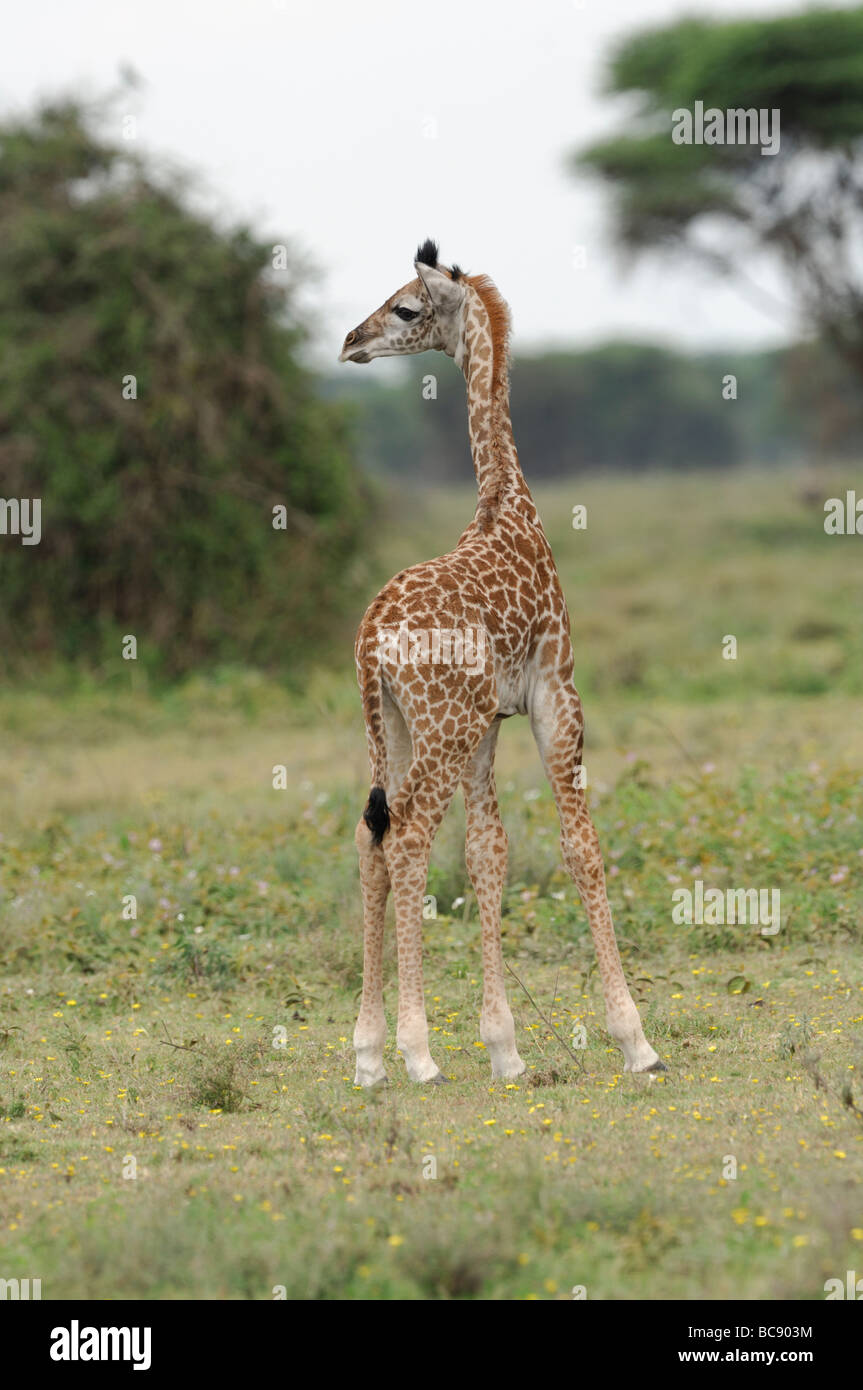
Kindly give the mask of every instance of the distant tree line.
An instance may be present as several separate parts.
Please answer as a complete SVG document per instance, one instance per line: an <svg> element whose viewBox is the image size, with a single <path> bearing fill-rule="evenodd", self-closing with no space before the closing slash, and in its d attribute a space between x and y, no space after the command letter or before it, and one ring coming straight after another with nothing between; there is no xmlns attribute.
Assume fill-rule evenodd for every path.
<svg viewBox="0 0 863 1390"><path fill-rule="evenodd" d="M654 345L615 343L591 349L517 356L512 366L512 416L522 465L530 478L552 479L611 470L724 468L747 463L803 462L817 466L822 460L863 457L863 408L856 376L834 351L812 343L766 352L715 352L693 355ZM395 385L382 383L363 369L328 381L327 391L350 404L360 457L368 470L419 480L442 482L471 479L464 382L454 364L444 359L424 357L408 364L407 376ZM436 397L429 398L428 374L435 377Z"/></svg>

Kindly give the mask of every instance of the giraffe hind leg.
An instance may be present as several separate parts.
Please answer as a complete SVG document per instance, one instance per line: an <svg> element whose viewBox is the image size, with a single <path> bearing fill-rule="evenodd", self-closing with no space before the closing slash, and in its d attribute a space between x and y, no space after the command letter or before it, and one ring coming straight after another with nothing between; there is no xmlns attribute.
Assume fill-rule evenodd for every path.
<svg viewBox="0 0 863 1390"><path fill-rule="evenodd" d="M386 1035L386 1024L383 1005L383 944L386 909L390 883L383 852L363 816L358 824L355 838L358 852L363 903L363 945L364 949L362 999L353 1039L356 1058L355 1085L372 1086L386 1079L383 1063L383 1053Z"/></svg>
<svg viewBox="0 0 863 1390"><path fill-rule="evenodd" d="M422 911L432 842L468 762L488 726L488 719L471 710L465 712L465 724L458 744L419 741L410 769L390 808L391 824L382 844L395 904L399 989L397 1045L404 1058L410 1080L426 1083L444 1080L429 1051L422 964Z"/></svg>
<svg viewBox="0 0 863 1390"><path fill-rule="evenodd" d="M466 816L465 856L468 871L479 907L481 930L483 970L483 995L480 1022L480 1037L490 1056L493 1080L512 1080L526 1070L517 1050L513 1017L506 996L501 937L501 900L507 865L508 839L499 814L493 770L499 723L495 721L471 761L463 779Z"/></svg>
<svg viewBox="0 0 863 1390"><path fill-rule="evenodd" d="M383 948L387 902L390 890L390 879L381 842L389 827L388 799L392 799L404 778L411 759L411 741L402 717L385 692L382 702L382 727L386 748L386 788L373 788L365 811L357 826L355 840L358 853L363 905L363 975L362 998L353 1038L356 1060L355 1085L372 1086L386 1079L383 1058L386 1035L386 1023L383 1002Z"/></svg>

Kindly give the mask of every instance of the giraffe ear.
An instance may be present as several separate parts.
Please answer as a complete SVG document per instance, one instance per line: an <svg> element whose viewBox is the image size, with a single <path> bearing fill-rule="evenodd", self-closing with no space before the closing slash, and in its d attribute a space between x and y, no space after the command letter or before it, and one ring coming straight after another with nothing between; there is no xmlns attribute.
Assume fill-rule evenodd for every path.
<svg viewBox="0 0 863 1390"><path fill-rule="evenodd" d="M465 290L461 283L453 280L441 271L417 260L415 267L435 309L447 314L455 312L464 299Z"/></svg>

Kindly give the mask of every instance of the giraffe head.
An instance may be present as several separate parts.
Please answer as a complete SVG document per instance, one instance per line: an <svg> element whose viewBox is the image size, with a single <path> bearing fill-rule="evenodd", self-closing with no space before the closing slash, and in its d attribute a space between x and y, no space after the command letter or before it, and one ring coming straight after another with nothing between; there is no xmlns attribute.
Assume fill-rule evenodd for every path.
<svg viewBox="0 0 863 1390"><path fill-rule="evenodd" d="M418 249L415 260L417 277L402 287L346 336L339 360L365 364L377 357L416 354L435 348L455 357L458 348L461 330L461 312L466 293L462 271L455 265L451 270L437 266L438 246L430 238Z"/></svg>

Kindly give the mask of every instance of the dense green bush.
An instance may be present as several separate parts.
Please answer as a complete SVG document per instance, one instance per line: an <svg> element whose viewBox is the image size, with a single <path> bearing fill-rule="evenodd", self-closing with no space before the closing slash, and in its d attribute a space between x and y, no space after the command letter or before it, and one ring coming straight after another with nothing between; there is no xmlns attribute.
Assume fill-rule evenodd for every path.
<svg viewBox="0 0 863 1390"><path fill-rule="evenodd" d="M70 102L41 108L33 118L0 126L0 497L41 499L42 537L37 546L0 533L0 671L21 671L58 658L94 665L119 659L123 634L137 637L139 663L169 677L213 660L291 667L310 643L320 641L344 593L368 508L341 407L318 399L316 384L297 359L304 332L295 297L304 269L290 248L284 270L274 266L274 248L243 228L223 228L192 209L178 175L154 170L121 139L112 145L102 135L108 112ZM285 529L273 529L273 508L285 507Z"/></svg>

